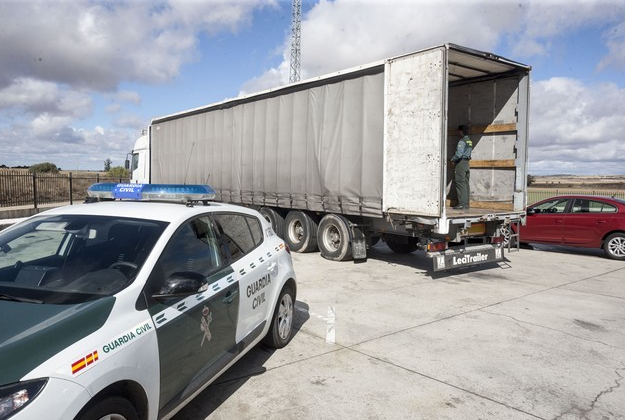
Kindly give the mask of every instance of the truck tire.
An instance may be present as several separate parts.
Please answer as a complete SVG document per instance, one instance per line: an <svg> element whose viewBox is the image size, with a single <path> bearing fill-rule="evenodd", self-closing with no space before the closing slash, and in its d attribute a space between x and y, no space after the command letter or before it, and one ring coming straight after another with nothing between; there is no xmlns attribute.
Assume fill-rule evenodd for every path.
<svg viewBox="0 0 625 420"><path fill-rule="evenodd" d="M605 239L603 247L606 254L609 258L619 260L625 260L625 234L616 232L610 235Z"/></svg>
<svg viewBox="0 0 625 420"><path fill-rule="evenodd" d="M263 207L258 210L264 218L269 221L274 231L279 238L284 238L285 232L284 233L285 228L284 227L285 221L283 217L277 211L270 207Z"/></svg>
<svg viewBox="0 0 625 420"><path fill-rule="evenodd" d="M416 238L409 237L407 238L399 237L394 235L392 236L387 236L386 239L387 246L394 252L404 254L413 252L418 249L418 242Z"/></svg>
<svg viewBox="0 0 625 420"><path fill-rule="evenodd" d="M289 247L292 251L301 253L317 251L317 237L318 225L316 220L308 214L302 211L293 210L288 213L285 219L284 226L285 235L283 237Z"/></svg>
<svg viewBox="0 0 625 420"><path fill-rule="evenodd" d="M318 236L317 240L319 248L323 257L329 260L338 261L345 261L352 258L351 237L349 223L345 217L333 214L327 214L322 219L319 225Z"/></svg>

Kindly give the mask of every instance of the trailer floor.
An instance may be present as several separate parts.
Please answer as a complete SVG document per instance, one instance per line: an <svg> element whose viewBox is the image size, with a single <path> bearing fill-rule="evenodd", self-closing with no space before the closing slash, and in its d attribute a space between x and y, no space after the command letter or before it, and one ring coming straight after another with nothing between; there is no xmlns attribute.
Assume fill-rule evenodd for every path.
<svg viewBox="0 0 625 420"><path fill-rule="evenodd" d="M472 217L480 216L492 214L499 214L518 213L508 210L504 210L496 208L471 208L467 209L457 210L452 207L446 206L446 213L448 217L452 218L469 216Z"/></svg>

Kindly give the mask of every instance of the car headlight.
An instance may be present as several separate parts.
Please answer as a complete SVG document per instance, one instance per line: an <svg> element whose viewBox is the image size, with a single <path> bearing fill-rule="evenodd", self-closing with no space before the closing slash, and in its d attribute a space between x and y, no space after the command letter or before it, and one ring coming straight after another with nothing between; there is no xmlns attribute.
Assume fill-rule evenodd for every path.
<svg viewBox="0 0 625 420"><path fill-rule="evenodd" d="M47 382L47 379L38 379L35 380L20 382L3 386L0 387L0 420L4 420L10 417L33 400L43 388Z"/></svg>

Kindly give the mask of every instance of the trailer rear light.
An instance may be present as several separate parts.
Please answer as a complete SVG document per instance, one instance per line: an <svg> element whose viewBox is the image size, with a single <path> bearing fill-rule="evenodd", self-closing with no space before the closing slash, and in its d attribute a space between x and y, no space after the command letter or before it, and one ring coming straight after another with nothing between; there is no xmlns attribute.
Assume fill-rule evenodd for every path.
<svg viewBox="0 0 625 420"><path fill-rule="evenodd" d="M447 242L431 242L433 243L429 243L427 248L429 252L436 252L445 251L447 248Z"/></svg>
<svg viewBox="0 0 625 420"><path fill-rule="evenodd" d="M503 236L497 236L495 237L491 237L491 243L496 244L504 243L505 239Z"/></svg>

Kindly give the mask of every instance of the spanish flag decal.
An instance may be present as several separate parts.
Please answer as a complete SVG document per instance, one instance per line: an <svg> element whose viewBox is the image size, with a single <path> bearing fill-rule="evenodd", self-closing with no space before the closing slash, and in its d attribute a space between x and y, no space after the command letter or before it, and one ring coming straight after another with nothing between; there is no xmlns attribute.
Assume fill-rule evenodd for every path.
<svg viewBox="0 0 625 420"><path fill-rule="evenodd" d="M72 374L76 374L87 366L90 365L98 360L98 354L97 350L93 352L78 360L71 365L72 370Z"/></svg>

